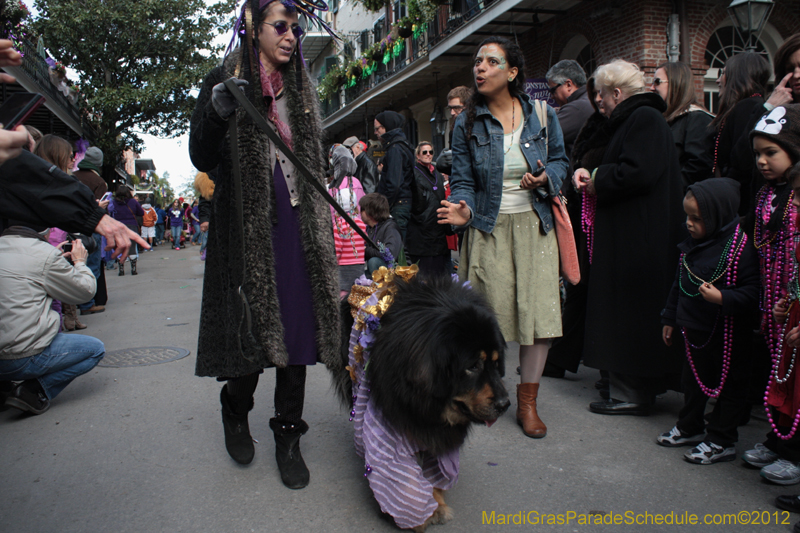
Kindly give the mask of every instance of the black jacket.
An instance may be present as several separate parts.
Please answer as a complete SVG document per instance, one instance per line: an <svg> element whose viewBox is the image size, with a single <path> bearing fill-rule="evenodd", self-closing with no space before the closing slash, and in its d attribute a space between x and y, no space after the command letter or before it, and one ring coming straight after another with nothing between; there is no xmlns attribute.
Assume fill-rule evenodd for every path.
<svg viewBox="0 0 800 533"><path fill-rule="evenodd" d="M684 266L679 264L677 274L662 314L662 324L682 326L692 330L707 332L717 329L721 335L724 317L732 316L737 318L735 326L750 329L757 325L760 278L758 257L752 241L748 239L741 254L738 264L736 285L727 286L725 274L712 284L722 292L723 302L721 306L707 301L699 295L697 279L693 280ZM706 228L712 227L713 236L701 242L689 237L678 245L679 250L686 254L685 261L692 273L707 281L713 278L729 240L739 223L737 211L739 202L738 183L731 179L719 178L698 183L690 187L697 200ZM742 236L737 236L736 243L740 242Z"/></svg>
<svg viewBox="0 0 800 533"><path fill-rule="evenodd" d="M670 125L678 155L683 179L684 188L696 182L712 177L714 136L709 126L714 117L700 108L687 112L675 118Z"/></svg>
<svg viewBox="0 0 800 533"><path fill-rule="evenodd" d="M588 119L595 111L593 106L589 99L586 86L579 88L571 94L566 103L557 110L557 115L562 131L566 153L570 158L579 133Z"/></svg>
<svg viewBox="0 0 800 533"><path fill-rule="evenodd" d="M750 132L765 110L763 106L764 100L760 95L740 100L728 115L717 135L716 157L717 169L717 176L729 177L741 183L739 215L746 215L754 201L755 194L763 183L760 174L757 170L749 137Z"/></svg>
<svg viewBox="0 0 800 533"><path fill-rule="evenodd" d="M91 236L102 217L106 214L97 204L94 193L77 179L61 171L54 165L24 150L19 156L6 162L0 166L0 218L11 219L47 227L57 227L71 233L83 233Z"/></svg>
<svg viewBox="0 0 800 533"><path fill-rule="evenodd" d="M358 166L354 177L360 181L365 194L369 194L375 192L379 181L379 173L375 162L364 151L355 158L355 160Z"/></svg>
<svg viewBox="0 0 800 533"><path fill-rule="evenodd" d="M382 139L386 146L386 152L383 158L383 170L376 191L387 197L390 208L402 200L410 201L412 196L411 191L414 178L414 168L415 157L412 149L408 142L401 128L397 128L383 134Z"/></svg>
<svg viewBox="0 0 800 533"><path fill-rule="evenodd" d="M397 223L394 219L389 218L384 221L376 224L376 226L367 228L367 234L374 242L378 244L382 243L390 250L394 259L398 258L403 244ZM365 259L368 260L374 257L381 257L380 251L376 248L365 242Z"/></svg>
<svg viewBox="0 0 800 533"><path fill-rule="evenodd" d="M445 199L445 193L442 175L436 169L432 175L426 165L417 162L414 168L415 181L412 190L412 203L411 216L408 223L405 244L407 252L410 256L432 257L448 253L448 248L446 238L450 226L438 223L437 209L441 206L441 201Z"/></svg>

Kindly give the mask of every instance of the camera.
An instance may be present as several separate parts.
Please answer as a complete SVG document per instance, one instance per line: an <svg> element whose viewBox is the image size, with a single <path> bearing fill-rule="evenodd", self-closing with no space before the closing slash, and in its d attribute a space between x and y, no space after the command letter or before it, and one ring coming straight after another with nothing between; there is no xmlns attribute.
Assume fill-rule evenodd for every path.
<svg viewBox="0 0 800 533"><path fill-rule="evenodd" d="M97 248L96 242L92 236L85 235L83 234L76 233L72 234L67 234L66 239L71 242L78 240L80 240L87 252L87 254L92 254ZM65 244L63 249L65 252L72 250L72 244Z"/></svg>
<svg viewBox="0 0 800 533"><path fill-rule="evenodd" d="M73 247L74 246L70 243L66 243L68 244L64 244L62 248L63 252L71 252Z"/></svg>

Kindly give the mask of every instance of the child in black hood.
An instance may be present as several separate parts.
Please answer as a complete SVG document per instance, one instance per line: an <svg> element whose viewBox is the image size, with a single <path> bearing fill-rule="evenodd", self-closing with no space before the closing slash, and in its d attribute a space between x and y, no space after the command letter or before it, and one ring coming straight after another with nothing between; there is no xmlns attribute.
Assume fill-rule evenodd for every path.
<svg viewBox="0 0 800 533"><path fill-rule="evenodd" d="M686 224L690 237L678 245L681 255L677 276L662 314L664 344L671 345L678 329L686 348L687 360L684 364L682 379L685 397L685 403L675 427L657 437L657 444L670 447L698 444L683 456L688 461L699 465L735 460L735 444L738 439L737 424L749 409L747 397L752 329L757 324L760 281L758 260L755 248L740 226L738 213L739 199L739 183L729 178L714 178L690 185L683 202L687 216ZM709 397L717 398L717 402L705 425L704 411Z"/></svg>

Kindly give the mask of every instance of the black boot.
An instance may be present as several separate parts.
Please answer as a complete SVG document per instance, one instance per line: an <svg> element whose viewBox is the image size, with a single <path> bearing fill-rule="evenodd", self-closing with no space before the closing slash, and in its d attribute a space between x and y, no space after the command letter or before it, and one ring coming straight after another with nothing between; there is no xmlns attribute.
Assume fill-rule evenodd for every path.
<svg viewBox="0 0 800 533"><path fill-rule="evenodd" d="M255 452L252 438L250 434L247 414L253 407L253 400L251 396L246 405L240 406L235 404L234 400L227 394L227 383L221 390L222 417L225 436L226 449L231 457L240 464L248 464L252 461Z"/></svg>
<svg viewBox="0 0 800 533"><path fill-rule="evenodd" d="M308 485L310 475L301 454L299 444L300 437L309 429L306 422L302 421L298 424L284 424L272 417L269 424L274 433L276 445L276 458L283 484L290 489L301 489Z"/></svg>
<svg viewBox="0 0 800 533"><path fill-rule="evenodd" d="M118 276L124 276L124 262L122 261L119 262L118 272Z"/></svg>
<svg viewBox="0 0 800 533"><path fill-rule="evenodd" d="M137 275L137 259L131 259L131 275Z"/></svg>

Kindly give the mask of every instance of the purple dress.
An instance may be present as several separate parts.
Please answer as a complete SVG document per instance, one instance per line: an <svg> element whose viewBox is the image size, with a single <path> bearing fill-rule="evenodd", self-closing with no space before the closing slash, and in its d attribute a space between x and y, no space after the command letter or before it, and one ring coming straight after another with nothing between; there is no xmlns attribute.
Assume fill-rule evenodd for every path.
<svg viewBox="0 0 800 533"><path fill-rule="evenodd" d="M306 267L305 254L302 244L298 210L292 207L286 181L280 164L276 163L273 174L273 180L276 197L276 209L277 221L273 226L272 236L275 261L276 284L282 323L284 328L284 340L289 358L288 365L313 365L317 362L316 329L311 284Z"/></svg>
<svg viewBox="0 0 800 533"><path fill-rule="evenodd" d="M354 425L356 451L365 461L365 476L382 511L391 515L399 528L408 529L422 525L439 507L433 496L433 488L448 490L457 483L459 467L459 448L440 455L433 455L410 440L384 420L382 414L370 399L370 385L364 370L369 358L368 350L364 350L363 365L356 361L353 349L359 341L359 332L355 327L351 330L349 364L355 371L356 379L353 384L354 406L351 414ZM421 459L421 466L417 459L418 454Z"/></svg>

